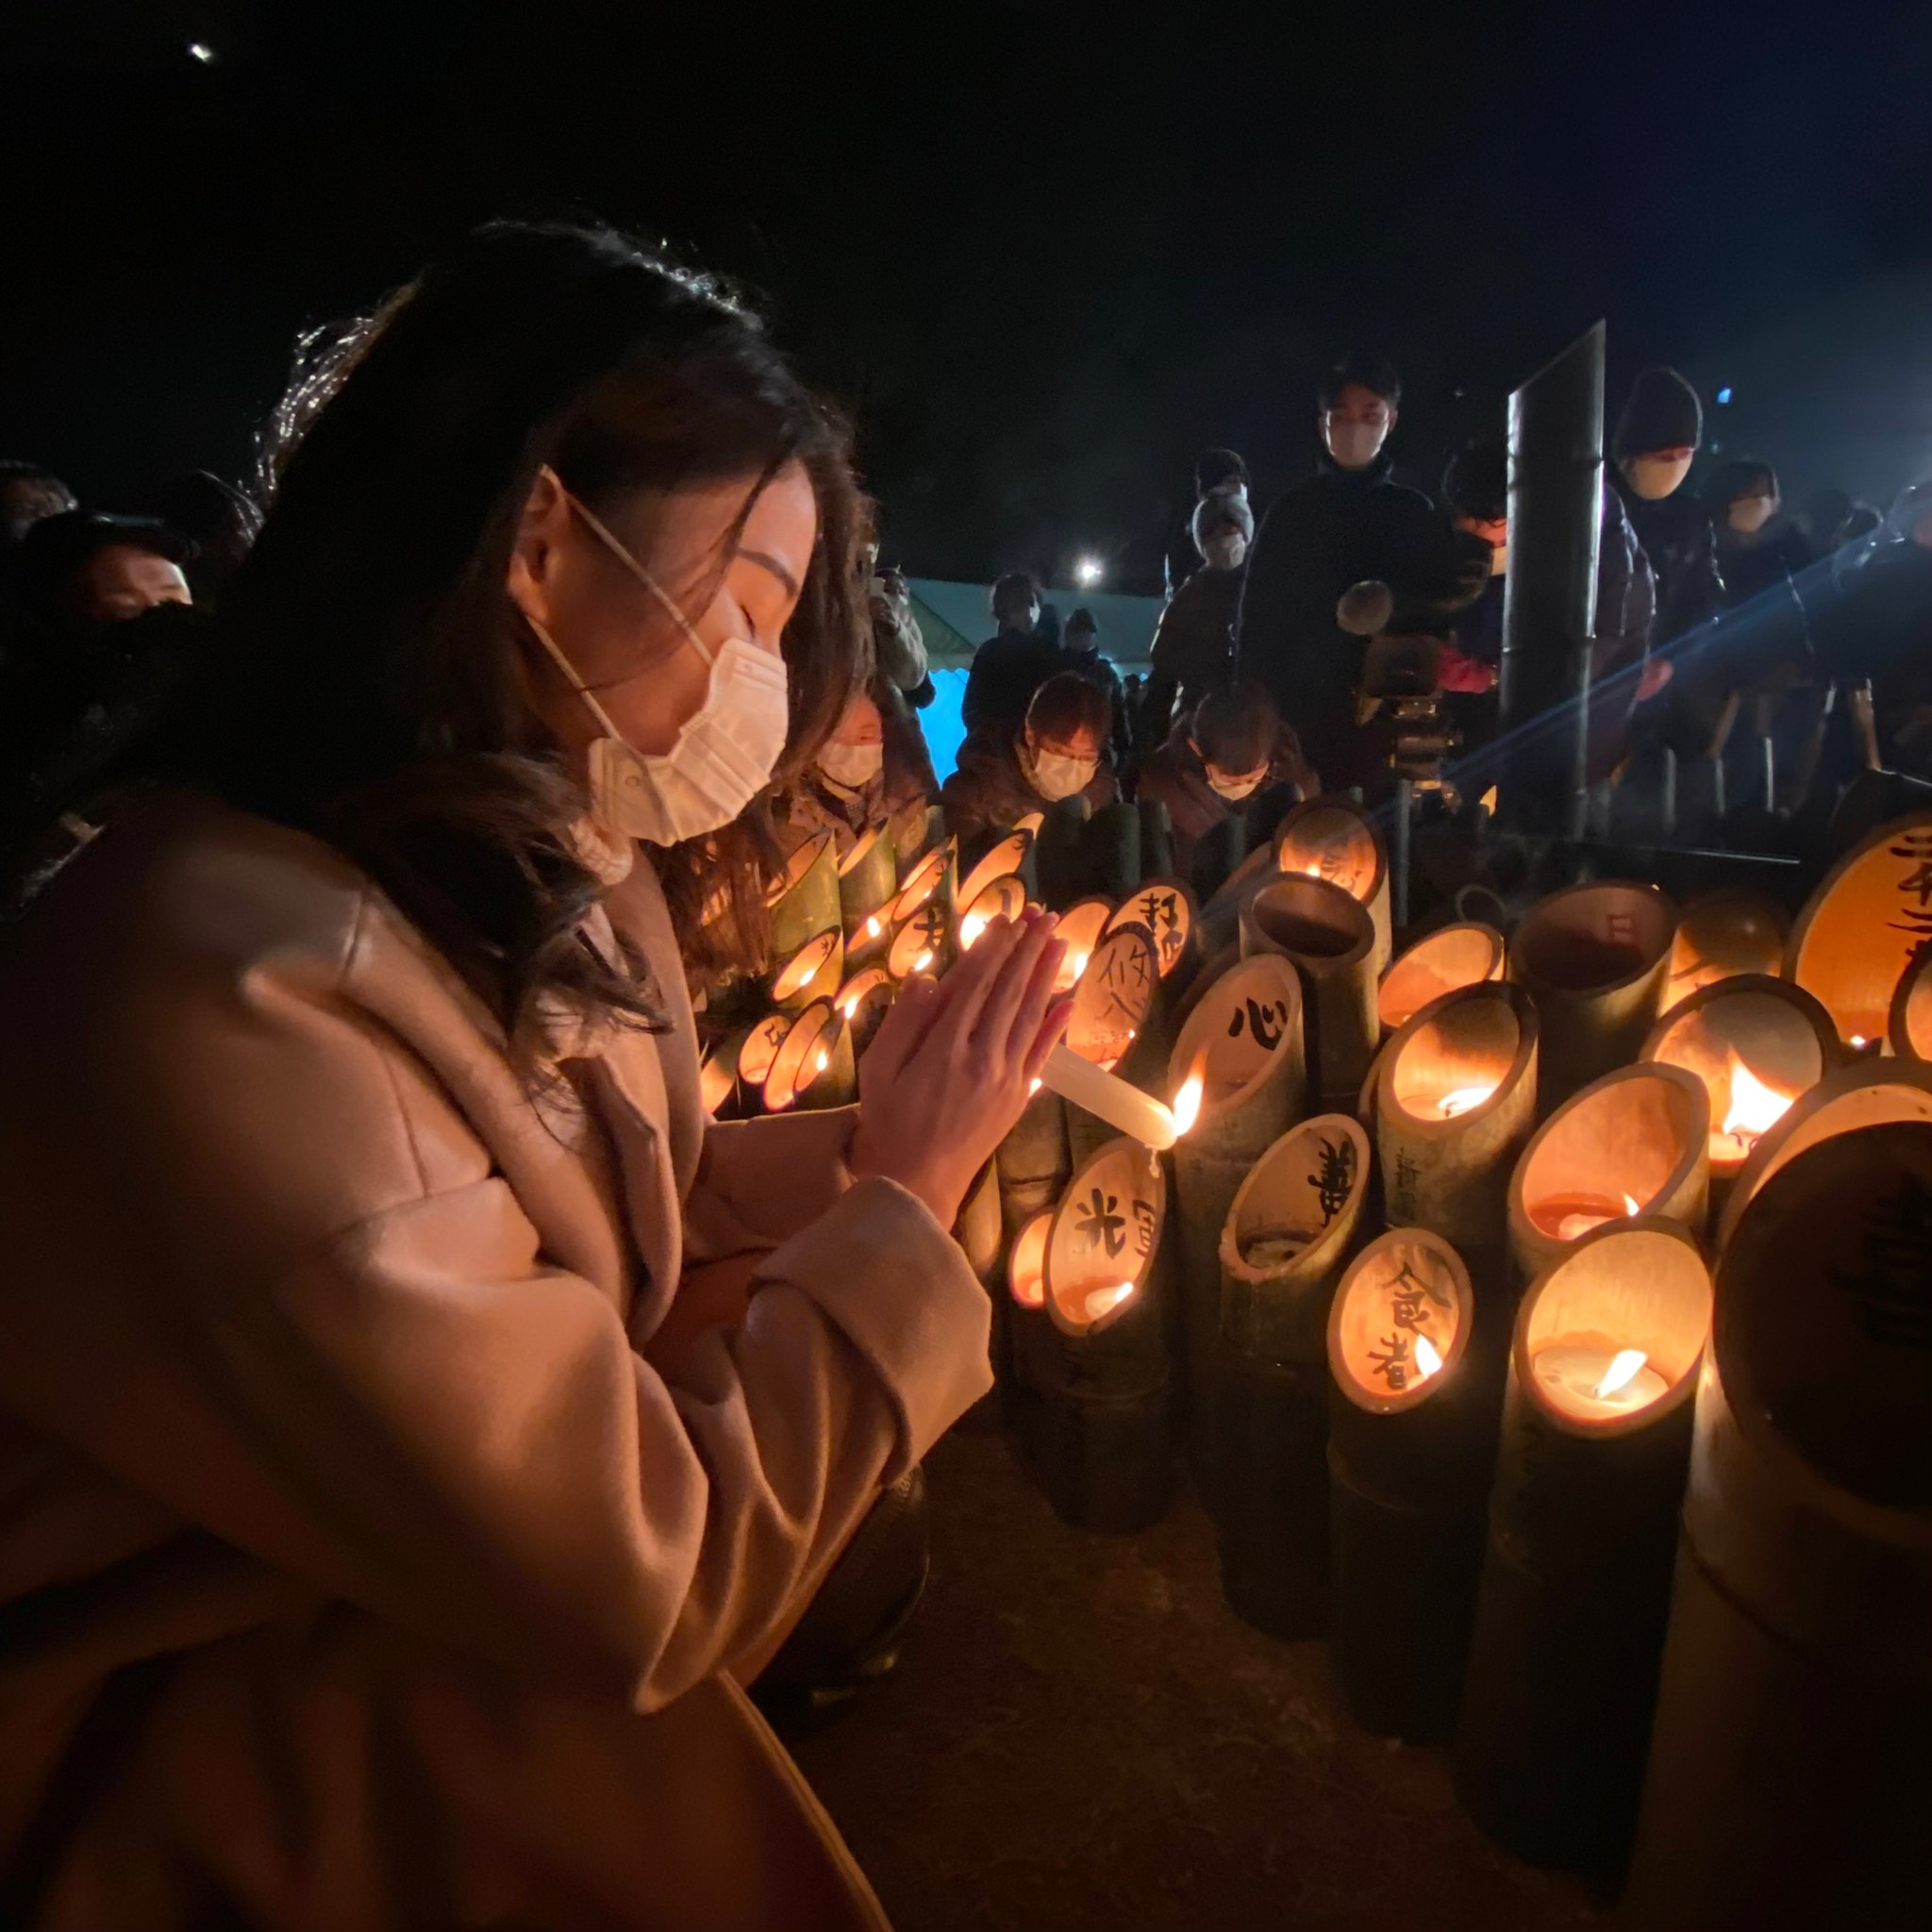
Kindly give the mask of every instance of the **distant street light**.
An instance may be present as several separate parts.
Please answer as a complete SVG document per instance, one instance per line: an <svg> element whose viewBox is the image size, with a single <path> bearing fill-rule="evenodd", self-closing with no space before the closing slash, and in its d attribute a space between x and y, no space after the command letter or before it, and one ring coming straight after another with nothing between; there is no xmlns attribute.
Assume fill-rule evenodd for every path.
<svg viewBox="0 0 1932 1932"><path fill-rule="evenodd" d="M215 49L204 42L197 41L189 42L186 50L192 58L202 64L212 64L216 58Z"/></svg>
<svg viewBox="0 0 1932 1932"><path fill-rule="evenodd" d="M1726 385L1717 391L1715 399L1718 405L1723 406L1728 405L1732 399L1733 391L1731 387Z"/></svg>
<svg viewBox="0 0 1932 1932"><path fill-rule="evenodd" d="M1101 560L1092 557L1085 557L1076 563L1075 574L1077 581L1082 588L1091 588L1104 580L1105 567Z"/></svg>

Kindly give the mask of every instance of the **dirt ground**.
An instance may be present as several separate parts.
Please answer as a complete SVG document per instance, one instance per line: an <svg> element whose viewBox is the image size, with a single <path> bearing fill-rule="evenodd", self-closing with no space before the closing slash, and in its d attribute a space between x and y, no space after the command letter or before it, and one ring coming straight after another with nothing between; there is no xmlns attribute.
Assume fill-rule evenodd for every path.
<svg viewBox="0 0 1932 1932"><path fill-rule="evenodd" d="M1267 1928L1513 1932L1610 1924L1609 1913L1574 1879L1530 1870L1487 1844L1454 1803L1445 1754L1374 1740L1347 1720L1320 1643L1283 1644L1246 1626L1221 1602L1211 1525L1185 1491L1160 1525L1135 1538L1102 1539L1065 1528L1025 1482L989 1419L972 1417L928 1458L933 1551L931 1584L896 1673L850 1705L784 1728L798 1759L874 1883L899 1932L1267 1932Z"/></svg>

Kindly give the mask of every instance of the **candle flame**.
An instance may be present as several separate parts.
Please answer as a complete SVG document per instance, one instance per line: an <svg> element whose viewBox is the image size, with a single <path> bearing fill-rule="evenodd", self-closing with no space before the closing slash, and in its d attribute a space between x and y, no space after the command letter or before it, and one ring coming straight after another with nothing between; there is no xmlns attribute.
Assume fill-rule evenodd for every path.
<svg viewBox="0 0 1932 1932"><path fill-rule="evenodd" d="M1037 1093L1041 1089L1043 1082L1040 1076L1035 1076L1030 1080L1028 1091L1030 1096Z"/></svg>
<svg viewBox="0 0 1932 1932"><path fill-rule="evenodd" d="M1625 1212L1627 1217L1636 1217L1642 1211L1641 1206L1634 1197L1627 1192L1624 1192L1623 1197L1625 1207Z"/></svg>
<svg viewBox="0 0 1932 1932"><path fill-rule="evenodd" d="M1729 1103L1720 1132L1739 1139L1755 1141L1773 1126L1792 1105L1792 1097L1777 1092L1757 1078L1733 1049L1728 1054L1729 1076Z"/></svg>
<svg viewBox="0 0 1932 1932"><path fill-rule="evenodd" d="M1592 1393L1599 1399L1611 1395L1626 1386L1646 1365L1648 1357L1643 1350L1626 1349L1618 1352L1612 1359L1602 1380L1595 1385Z"/></svg>
<svg viewBox="0 0 1932 1932"><path fill-rule="evenodd" d="M1862 1048L1866 1043L1865 1036L1854 1033L1850 1038L1850 1044L1856 1048Z"/></svg>
<svg viewBox="0 0 1932 1932"><path fill-rule="evenodd" d="M1187 1134L1198 1120L1205 1092L1205 1082L1198 1062L1196 1068L1181 1085L1171 1105L1176 1137Z"/></svg>
<svg viewBox="0 0 1932 1932"><path fill-rule="evenodd" d="M1494 813L1497 807L1497 786L1491 783L1479 797L1478 804L1489 812Z"/></svg>
<svg viewBox="0 0 1932 1932"><path fill-rule="evenodd" d="M849 1021L855 1017L860 1002L859 996L854 995L841 1005L841 1010L844 1018Z"/></svg>
<svg viewBox="0 0 1932 1932"><path fill-rule="evenodd" d="M1074 955L1069 964L1072 978L1076 982L1084 973L1091 956L1088 952L1080 952Z"/></svg>
<svg viewBox="0 0 1932 1932"><path fill-rule="evenodd" d="M1425 1379L1441 1371L1442 1365L1442 1358L1428 1338L1418 1333L1415 1340L1414 1357L1418 1379Z"/></svg>
<svg viewBox="0 0 1932 1932"><path fill-rule="evenodd" d="M1441 1117L1447 1119L1474 1109L1488 1101L1496 1091L1496 1082L1487 1086L1474 1086L1453 1091L1441 1096L1438 1103Z"/></svg>
<svg viewBox="0 0 1932 1932"><path fill-rule="evenodd" d="M934 953L929 949L921 952L913 962L912 971L916 974L924 971L933 963Z"/></svg>
<svg viewBox="0 0 1932 1932"><path fill-rule="evenodd" d="M1128 1282L1104 1286L1088 1291L1083 1298L1082 1308L1085 1319L1091 1324L1125 1301L1134 1291L1134 1284Z"/></svg>
<svg viewBox="0 0 1932 1932"><path fill-rule="evenodd" d="M875 939L879 937L882 931L881 922L876 915L869 917L866 924L865 931L867 939Z"/></svg>
<svg viewBox="0 0 1932 1932"><path fill-rule="evenodd" d="M977 913L968 913L960 924L960 942L962 949L970 950L985 929L987 921Z"/></svg>
<svg viewBox="0 0 1932 1932"><path fill-rule="evenodd" d="M816 1071L822 1074L829 1068L829 1053L824 1050L819 1050L816 1058Z"/></svg>

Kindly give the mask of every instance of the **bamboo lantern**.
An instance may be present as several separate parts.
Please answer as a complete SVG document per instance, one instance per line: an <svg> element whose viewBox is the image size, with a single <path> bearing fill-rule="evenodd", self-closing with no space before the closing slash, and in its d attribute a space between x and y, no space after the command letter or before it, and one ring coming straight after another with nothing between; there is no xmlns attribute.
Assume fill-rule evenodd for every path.
<svg viewBox="0 0 1932 1932"><path fill-rule="evenodd" d="M1043 810L1036 810L1022 815L1014 824L1012 830L1017 833L1024 833L1034 840L1038 838L1044 824L1045 814Z"/></svg>
<svg viewBox="0 0 1932 1932"><path fill-rule="evenodd" d="M832 996L842 982L844 963L842 936L836 926L813 937L794 954L781 962L773 974L769 989L770 998L780 1010L798 1012L817 999Z"/></svg>
<svg viewBox="0 0 1932 1932"><path fill-rule="evenodd" d="M1374 933L1367 910L1344 890L1324 879L1299 876L1282 878L1257 893L1240 914L1242 954L1274 951L1291 959L1302 983L1305 1041L1310 1081L1324 1110L1345 1110L1355 1103L1380 1033L1375 1014Z"/></svg>
<svg viewBox="0 0 1932 1932"><path fill-rule="evenodd" d="M967 874L958 889L957 901L961 910L970 910L980 894L996 880L1031 870L1030 855L1033 840L1031 832L1014 831L1000 838L984 853Z"/></svg>
<svg viewBox="0 0 1932 1932"><path fill-rule="evenodd" d="M778 1054L794 1023L794 1015L780 1012L769 1015L755 1024L744 1037L737 1063L737 1077L742 1088L762 1097L762 1090Z"/></svg>
<svg viewBox="0 0 1932 1932"><path fill-rule="evenodd" d="M1420 1009L1449 991L1503 978L1507 954L1505 939L1497 929L1475 921L1443 926L1416 941L1387 970L1377 995L1377 1015L1384 1037L1399 1029Z"/></svg>
<svg viewBox="0 0 1932 1932"><path fill-rule="evenodd" d="M850 947L854 941L864 938L867 922L882 912L898 892L897 863L891 822L872 826L838 864L842 925Z"/></svg>
<svg viewBox="0 0 1932 1932"><path fill-rule="evenodd" d="M1541 1024L1540 1113L1546 1116L1584 1087L1615 1068L1631 1064L1657 1016L1673 942L1675 915L1669 900L1652 885L1611 881L1569 887L1540 901L1519 924L1510 947L1509 977L1533 994Z"/></svg>
<svg viewBox="0 0 1932 1932"><path fill-rule="evenodd" d="M1703 1081L1708 1097L1711 1206L1718 1212L1755 1144L1797 1099L1834 1069L1840 1052L1832 1019L1813 997L1790 982L1755 974L1718 978L1689 995L1658 1021L1641 1050L1641 1061L1681 1067Z"/></svg>
<svg viewBox="0 0 1932 1932"><path fill-rule="evenodd" d="M1142 877L1141 850L1141 823L1138 808L1123 799L1095 808L1084 831L1085 889L1119 901L1134 891Z"/></svg>
<svg viewBox="0 0 1932 1932"><path fill-rule="evenodd" d="M1168 1299L1159 1266L1166 1191L1162 1164L1131 1140L1110 1141L1078 1167L1053 1218L1042 1278L1049 1324L1041 1356L1015 1364L1040 1399L1037 1473L1058 1515L1075 1527L1120 1534L1146 1527L1164 1511L1170 1492Z"/></svg>
<svg viewBox="0 0 1932 1932"><path fill-rule="evenodd" d="M1811 1144L1752 1200L1719 1266L1716 1335L1699 1400L1655 1733L1627 1901L1633 1926L1898 1927L1924 1924L1924 1825L1932 1802L1932 1124L1883 1124Z"/></svg>
<svg viewBox="0 0 1932 1932"><path fill-rule="evenodd" d="M1112 902L1101 896L1079 901L1059 915L1056 937L1065 942L1066 952L1056 983L1056 993L1071 992L1084 974L1092 953L1096 950L1115 909Z"/></svg>
<svg viewBox="0 0 1932 1932"><path fill-rule="evenodd" d="M948 838L928 851L911 871L892 903L885 924L895 932L915 913L933 904L940 905L949 921L956 906L956 850L954 841Z"/></svg>
<svg viewBox="0 0 1932 1932"><path fill-rule="evenodd" d="M1748 891L1726 890L1700 896L1683 907L1673 948L1664 999L1666 1009L1705 986L1742 974L1775 975L1781 971L1790 922L1783 910L1772 902Z"/></svg>
<svg viewBox="0 0 1932 1932"><path fill-rule="evenodd" d="M1217 1406L1224 1420L1214 1504L1224 1595L1238 1614L1259 1629L1288 1640L1318 1635L1327 1626L1328 1389L1326 1344L1330 1304L1360 1222L1370 1158L1368 1140L1355 1120L1328 1114L1294 1125L1265 1153L1237 1191L1219 1243L1221 1288Z"/></svg>
<svg viewBox="0 0 1932 1932"><path fill-rule="evenodd" d="M1646 1217L1599 1227L1557 1258L1528 1291L1518 1318L1496 1468L1489 1503L1489 1532L1454 1757L1457 1795L1486 1834L1531 1862L1608 1869L1628 1850L1667 1622L1677 1511L1684 1492L1696 1387L1711 1320L1711 1281L1696 1241L1679 1224Z"/></svg>
<svg viewBox="0 0 1932 1932"><path fill-rule="evenodd" d="M1085 837L1091 807L1083 793L1057 801L1047 809L1035 842L1039 895L1043 904L1055 911L1069 910L1086 892Z"/></svg>
<svg viewBox="0 0 1932 1932"><path fill-rule="evenodd" d="M862 968L841 986L834 997L840 1013L853 1033L855 1052L860 1056L871 1041L891 1005L895 988L890 974L882 965Z"/></svg>
<svg viewBox="0 0 1932 1932"><path fill-rule="evenodd" d="M1362 808L1345 797L1324 794L1294 807L1284 817L1274 840L1274 859L1280 873L1318 877L1341 888L1366 908L1374 933L1374 964L1377 976L1389 966L1392 952L1387 853L1379 829Z"/></svg>
<svg viewBox="0 0 1932 1932"><path fill-rule="evenodd" d="M776 960L790 959L822 932L841 928L841 909L837 852L832 834L825 831L806 841L791 854L779 876L767 891L771 956Z"/></svg>
<svg viewBox="0 0 1932 1932"><path fill-rule="evenodd" d="M1467 1372L1477 1301L1462 1261L1449 1244L1426 1230L1396 1227L1362 1249L1343 1278L1331 1306L1326 1349L1332 1386L1328 1457L1331 1566L1331 1655L1352 1716L1367 1729L1414 1742L1443 1742L1453 1734L1479 1577L1498 1397Z"/></svg>
<svg viewBox="0 0 1932 1932"><path fill-rule="evenodd" d="M1070 1052L1151 1093L1163 1082L1168 1062L1163 1035L1154 1020L1154 1006L1160 983L1155 942L1144 928L1132 924L1103 934L1075 987L1065 1043ZM1120 1131L1084 1108L1069 1103L1066 1111L1069 1144L1075 1163L1083 1161Z"/></svg>
<svg viewBox="0 0 1932 1932"><path fill-rule="evenodd" d="M1299 979L1282 956L1264 954L1233 963L1206 985L1180 1029L1169 1059L1167 1086L1178 1097L1191 1080L1203 1083L1194 1125L1176 1142L1173 1157L1176 1191L1178 1278L1187 1395L1187 1441L1196 1478L1211 1493L1217 1437L1213 1372L1220 1336L1220 1246L1222 1232L1237 1193L1252 1167L1303 1112L1306 1094Z"/></svg>
<svg viewBox="0 0 1932 1932"><path fill-rule="evenodd" d="M991 1289L995 1281L1003 1250L1001 1204L996 1163L989 1158L974 1181L963 1202L953 1233L974 1272L984 1287Z"/></svg>
<svg viewBox="0 0 1932 1932"><path fill-rule="evenodd" d="M1895 991L1889 1016L1888 1037L1892 1053L1903 1059L1932 1064L1932 948L1902 975Z"/></svg>
<svg viewBox="0 0 1932 1932"><path fill-rule="evenodd" d="M1807 904L1794 925L1786 951L1783 974L1814 994L1831 1014L1842 1040L1856 1049L1885 1040L1893 992L1920 949L1932 940L1932 814L1923 812L1881 827L1840 859Z"/></svg>
<svg viewBox="0 0 1932 1932"><path fill-rule="evenodd" d="M962 909L957 936L960 951L969 950L994 919L1017 919L1025 908L1027 898L1025 882L1016 874L991 878L972 899L961 898Z"/></svg>
<svg viewBox="0 0 1932 1932"><path fill-rule="evenodd" d="M700 1097L706 1111L716 1117L729 1106L738 1093L738 1062L749 1034L749 1028L739 1030L715 1044L703 1060L700 1070Z"/></svg>
<svg viewBox="0 0 1932 1932"><path fill-rule="evenodd" d="M897 867L899 884L903 887L924 858L943 838L943 813L939 806L929 806L923 796L910 800L890 818L889 824Z"/></svg>
<svg viewBox="0 0 1932 1932"><path fill-rule="evenodd" d="M1111 916L1105 930L1110 931L1131 923L1145 928L1156 944L1160 977L1171 985L1188 951L1194 922L1194 906L1191 891L1177 880L1151 877L1129 894Z"/></svg>
<svg viewBox="0 0 1932 1932"><path fill-rule="evenodd" d="M804 1111L848 1105L856 1098L855 1058L851 1033L828 996L813 1003L796 1016L776 1052L763 1084L765 1110L774 1114L795 1107Z"/></svg>
<svg viewBox="0 0 1932 1932"><path fill-rule="evenodd" d="M1051 1319L1046 1310L1044 1277L1046 1250L1055 1214L1050 1205L1024 1220L1011 1236L1008 1250L1007 1294L994 1327L996 1396L1008 1441L1025 1472L1037 1482L1041 1481L1039 1457L1041 1399L1034 1387L1046 1379L1038 1366L1052 1360Z"/></svg>
<svg viewBox="0 0 1932 1932"><path fill-rule="evenodd" d="M1784 1166L1824 1141L1889 1124L1932 1122L1932 1070L1910 1062L1861 1061L1835 1071L1804 1094L1759 1138L1731 1188L1719 1221L1717 1249L1721 1254L1732 1241L1747 1202Z"/></svg>
<svg viewBox="0 0 1932 1932"><path fill-rule="evenodd" d="M1535 1132L1517 1165L1508 1189L1507 1231L1511 1260L1518 1282L1526 1283L1549 1267L1574 1242L1607 1223L1644 1214L1701 1231L1707 1214L1709 1104L1704 1082L1679 1067L1649 1064L1620 1069L1572 1098Z"/></svg>

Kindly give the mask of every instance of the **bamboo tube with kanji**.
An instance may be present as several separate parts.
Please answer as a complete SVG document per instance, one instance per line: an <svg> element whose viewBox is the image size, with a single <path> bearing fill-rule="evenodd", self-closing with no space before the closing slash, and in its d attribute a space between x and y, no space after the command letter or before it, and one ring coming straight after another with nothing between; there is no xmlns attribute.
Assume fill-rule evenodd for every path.
<svg viewBox="0 0 1932 1932"><path fill-rule="evenodd" d="M1328 1388L1326 1340L1330 1302L1357 1232L1371 1160L1369 1143L1359 1124L1345 1115L1324 1115L1291 1127L1262 1157L1236 1193L1220 1240L1221 1300L1215 1396L1224 1429L1213 1504L1224 1595L1238 1614L1259 1629L1289 1639L1318 1635L1327 1625Z"/></svg>
<svg viewBox="0 0 1932 1932"><path fill-rule="evenodd" d="M1626 1923L1649 1932L1690 1926L1890 1927L1924 1922L1924 1839L1932 1784L1932 1124L1881 1124L1810 1143L1751 1199L1719 1264L1716 1335L1699 1400L1655 1731L1625 1906Z"/></svg>
<svg viewBox="0 0 1932 1932"><path fill-rule="evenodd" d="M1707 1090L1696 1076L1674 1066L1646 1065L1622 1068L1576 1094L1536 1130L1519 1160L1508 1190L1507 1229L1512 1276L1518 1288L1528 1283L1597 1226L1640 1215L1666 1218L1700 1234L1707 1220L1709 1109Z"/></svg>
<svg viewBox="0 0 1932 1932"><path fill-rule="evenodd" d="M1253 1166L1305 1108L1300 984L1287 959L1268 953L1234 962L1203 989L1180 1027L1167 1068L1167 1087L1177 1098L1191 1080L1201 1082L1198 1116L1174 1147L1177 1277L1186 1391L1186 1442L1196 1480L1211 1496L1218 1459L1213 1369L1220 1345L1220 1239L1236 1194Z"/></svg>
<svg viewBox="0 0 1932 1932"><path fill-rule="evenodd" d="M841 921L848 947L864 937L867 921L883 910L898 891L897 859L891 824L889 821L870 827L838 864Z"/></svg>
<svg viewBox="0 0 1932 1932"><path fill-rule="evenodd" d="M1529 1861L1608 1872L1628 1852L1667 1623L1677 1512L1684 1493L1696 1387L1711 1323L1711 1284L1698 1242L1680 1224L1645 1217L1602 1225L1559 1256L1530 1288L1519 1312L1489 1515L1489 1533L1454 1755L1457 1793L1485 1834Z"/></svg>
<svg viewBox="0 0 1932 1932"><path fill-rule="evenodd" d="M835 927L813 936L794 954L777 961L767 987L772 1003L781 1011L798 1012L818 999L832 996L843 981L844 960L842 934Z"/></svg>
<svg viewBox="0 0 1932 1932"><path fill-rule="evenodd" d="M1464 922L1438 928L1416 941L1389 967L1377 992L1377 1018L1385 1038L1401 1028L1419 1009L1450 991L1504 977L1507 944L1498 929L1478 922Z"/></svg>
<svg viewBox="0 0 1932 1932"><path fill-rule="evenodd" d="M1659 1019L1641 1050L1639 1062L1674 1065L1691 1073L1706 1085L1709 1106L1710 1205L1713 1217L1721 1213L1729 1191L1756 1143L1798 1099L1836 1067L1842 1053L1831 1017L1809 993L1789 981L1748 973L1721 978L1693 991Z"/></svg>
<svg viewBox="0 0 1932 1932"><path fill-rule="evenodd" d="M1020 875L1031 891L1037 874L1032 857L1033 834L1017 830L999 835L987 844L961 878L957 891L957 903L962 917L992 882L1009 875Z"/></svg>
<svg viewBox="0 0 1932 1932"><path fill-rule="evenodd" d="M1344 1111L1354 1105L1380 1034L1375 1010L1376 971L1374 932L1367 910L1343 889L1318 877L1293 876L1278 879L1257 893L1241 913L1241 944L1244 956L1270 950L1290 958L1302 983L1305 1044L1310 1085L1324 1109Z"/></svg>
<svg viewBox="0 0 1932 1932"><path fill-rule="evenodd" d="M1164 1512L1171 1491L1169 1296L1161 1257L1167 1187L1160 1161L1124 1137L1107 1144L1077 1169L1053 1218L1042 1280L1050 1323L1040 1356L1020 1365L1039 1401L1035 1473L1057 1513L1073 1526L1115 1534L1145 1528Z"/></svg>
<svg viewBox="0 0 1932 1932"><path fill-rule="evenodd" d="M1283 874L1319 877L1341 888L1365 908L1374 933L1374 962L1377 978L1389 965L1392 955L1389 867L1385 844L1378 827L1363 808L1346 796L1324 794L1293 807L1284 817L1276 831L1274 847L1276 868Z"/></svg>
<svg viewBox="0 0 1932 1932"><path fill-rule="evenodd" d="M1132 924L1103 934L1075 987L1065 1043L1069 1051L1164 1102L1168 1096L1161 1089L1167 1067L1166 1037L1154 1013L1160 980L1155 944L1144 929ZM1068 1142L1075 1165L1085 1160L1121 1129L1071 1101L1066 1108Z"/></svg>
<svg viewBox="0 0 1932 1932"><path fill-rule="evenodd" d="M1827 874L1795 921L1786 950L1783 975L1813 993L1831 1014L1844 1043L1857 1050L1885 1040L1893 995L1902 976L1932 937L1932 813L1923 811L1882 826L1843 856Z"/></svg>
<svg viewBox="0 0 1932 1932"><path fill-rule="evenodd" d="M788 960L816 936L829 930L842 930L838 856L832 834L825 831L809 840L793 851L783 871L767 891L770 956L776 961Z"/></svg>
<svg viewBox="0 0 1932 1932"><path fill-rule="evenodd" d="M776 1051L762 1085L765 1111L774 1114L793 1108L808 1110L849 1105L858 1093L852 1034L828 996L799 1011Z"/></svg>
<svg viewBox="0 0 1932 1932"><path fill-rule="evenodd" d="M1121 902L1108 923L1108 931L1125 924L1137 924L1146 929L1155 943L1164 1000L1170 1000L1176 991L1183 992L1199 962L1198 949L1194 946L1195 910L1192 895L1186 885L1173 878L1149 876Z"/></svg>
<svg viewBox="0 0 1932 1932"><path fill-rule="evenodd" d="M1496 1390L1469 1372L1479 1298L1455 1248L1425 1229L1395 1227L1362 1249L1336 1291L1328 1326L1331 1657L1352 1716L1368 1730L1415 1742L1445 1742L1454 1730L1481 1565L1485 1510L1500 1401Z"/></svg>
<svg viewBox="0 0 1932 1932"><path fill-rule="evenodd" d="M1532 993L1541 1024L1539 1114L1544 1118L1591 1081L1634 1060L1659 1010L1674 931L1674 908L1656 887L1629 881L1574 885L1541 900L1520 923L1509 947L1509 978Z"/></svg>

